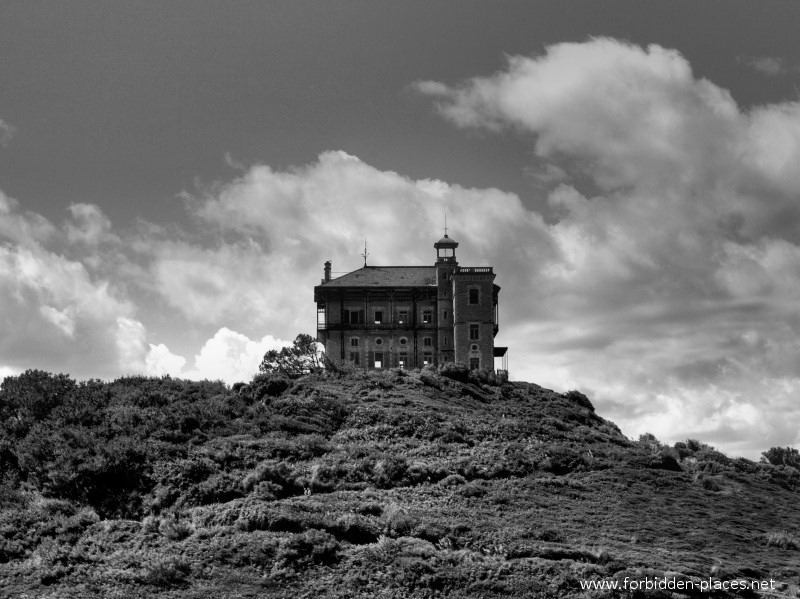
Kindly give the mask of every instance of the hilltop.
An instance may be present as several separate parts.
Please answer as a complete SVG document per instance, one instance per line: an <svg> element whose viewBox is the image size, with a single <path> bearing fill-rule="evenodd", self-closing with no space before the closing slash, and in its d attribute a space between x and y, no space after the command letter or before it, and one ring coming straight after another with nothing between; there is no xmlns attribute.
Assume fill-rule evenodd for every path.
<svg viewBox="0 0 800 599"><path fill-rule="evenodd" d="M110 382L86 381L35 371L6 379L0 391L0 590L4 596L105 598L112 597L570 597L641 596L622 592L583 590L581 582L663 576L692 580L774 579L781 595L796 596L799 581L800 513L797 509L800 476L794 468L730 458L695 440L666 447L651 436L629 440L578 391L561 394L527 383L494 384L457 368L443 372L394 370L343 375L313 374L294 381L265 375L230 389L221 383L130 377ZM728 596L695 592L685 595Z"/></svg>

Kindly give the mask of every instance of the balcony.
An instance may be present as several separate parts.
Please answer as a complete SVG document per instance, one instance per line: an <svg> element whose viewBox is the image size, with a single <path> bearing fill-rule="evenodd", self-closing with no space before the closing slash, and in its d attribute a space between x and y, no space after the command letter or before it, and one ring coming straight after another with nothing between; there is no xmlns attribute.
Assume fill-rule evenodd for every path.
<svg viewBox="0 0 800 599"><path fill-rule="evenodd" d="M493 267L461 267L457 268L457 274L493 274Z"/></svg>
<svg viewBox="0 0 800 599"><path fill-rule="evenodd" d="M402 323L363 323L359 324L347 323L332 323L318 322L317 331L353 331L357 330L378 331L413 330L437 329L436 323L425 323L417 322L415 325L410 322Z"/></svg>

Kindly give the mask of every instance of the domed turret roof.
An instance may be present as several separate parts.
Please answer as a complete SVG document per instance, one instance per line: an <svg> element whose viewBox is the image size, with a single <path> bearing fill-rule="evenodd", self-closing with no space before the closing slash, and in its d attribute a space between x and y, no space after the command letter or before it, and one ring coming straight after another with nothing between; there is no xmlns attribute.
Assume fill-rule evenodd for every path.
<svg viewBox="0 0 800 599"><path fill-rule="evenodd" d="M441 248L454 248L458 246L458 243L446 234L444 237L434 244L434 247L438 249Z"/></svg>

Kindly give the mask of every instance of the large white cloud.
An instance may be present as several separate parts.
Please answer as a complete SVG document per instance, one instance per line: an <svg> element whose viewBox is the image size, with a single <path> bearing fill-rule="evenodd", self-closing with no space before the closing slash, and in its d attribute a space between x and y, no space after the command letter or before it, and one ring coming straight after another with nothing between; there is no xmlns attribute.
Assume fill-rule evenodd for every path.
<svg viewBox="0 0 800 599"><path fill-rule="evenodd" d="M0 333L0 368L17 372L29 368L41 368L56 371L64 371L86 376L108 376L118 372L130 361L129 340L135 305L121 295L107 279L94 277L80 260L68 257L64 251L65 235L40 215L22 212L17 202L0 194Z"/></svg>
<svg viewBox="0 0 800 599"><path fill-rule="evenodd" d="M187 202L200 230L220 232L212 238L165 239L138 244L150 253L152 279L167 302L191 321L221 323L254 339L267 331L290 340L298 333L315 331L313 287L322 277L324 260L333 259L334 271L352 270L360 266L365 236L369 246L369 264L433 264L436 255L432 244L440 235L445 211L456 224L466 260L485 264L502 259L510 269L523 269L532 274L557 251L540 216L524 208L517 196L494 189L478 190L431 180L416 181L392 172L381 171L344 152L324 152L314 164L280 173L264 165L251 168L244 176ZM520 287L524 282L508 280L510 287ZM505 240L525 240L508 244Z"/></svg>

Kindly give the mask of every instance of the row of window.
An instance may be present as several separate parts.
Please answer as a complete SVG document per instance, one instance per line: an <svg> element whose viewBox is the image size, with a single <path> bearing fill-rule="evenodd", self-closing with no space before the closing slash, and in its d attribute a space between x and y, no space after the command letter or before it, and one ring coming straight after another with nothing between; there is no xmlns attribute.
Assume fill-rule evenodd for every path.
<svg viewBox="0 0 800 599"><path fill-rule="evenodd" d="M474 341L480 339L480 324L469 324L469 340ZM426 347L431 347L434 345L431 337L426 336L422 338L423 346ZM358 337L350 337L350 347L358 347L360 342ZM404 346L408 344L408 337L401 337L399 340L399 345ZM383 339L379 337L374 339L374 344L379 346L383 344ZM444 345L447 346L448 337L444 337Z"/></svg>
<svg viewBox="0 0 800 599"><path fill-rule="evenodd" d="M431 337L423 337L423 347L433 347L433 341ZM360 343L359 337L350 337L350 347L358 347ZM402 337L398 341L400 346L406 346L408 343L408 338ZM383 339L379 337L374 339L373 343L378 346L383 345Z"/></svg>
<svg viewBox="0 0 800 599"><path fill-rule="evenodd" d="M347 324L365 324L365 310L360 308L344 309L344 315L343 322ZM373 320L375 324L382 324L387 321L385 309L380 308L373 309ZM410 323L410 312L406 309L398 309L397 324L406 324ZM433 309L423 308L421 312L421 319L422 323L427 324L433 323ZM469 304L480 304L480 290L472 287L469 291ZM445 321L448 319L448 311L444 310L442 316Z"/></svg>
<svg viewBox="0 0 800 599"><path fill-rule="evenodd" d="M383 368L385 364L384 360L385 356L384 352L374 352L372 355L372 367L378 369ZM407 353L400 353L398 356L398 362L397 367L403 369L408 368L411 364ZM349 352L349 360L357 366L361 365L361 356L359 352ZM421 366L425 366L433 364L433 353L423 353ZM469 369L476 370L480 368L480 358L474 357L469 359Z"/></svg>
<svg viewBox="0 0 800 599"><path fill-rule="evenodd" d="M344 309L343 323L348 324L365 324L365 309ZM374 324L379 324L388 323L386 311L382 309L373 309L373 318ZM433 323L433 309L423 309L421 313L421 319L422 323L427 324ZM410 318L408 310L399 310L396 324L410 324ZM447 321L447 311L443 311L443 319Z"/></svg>

